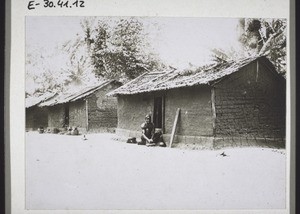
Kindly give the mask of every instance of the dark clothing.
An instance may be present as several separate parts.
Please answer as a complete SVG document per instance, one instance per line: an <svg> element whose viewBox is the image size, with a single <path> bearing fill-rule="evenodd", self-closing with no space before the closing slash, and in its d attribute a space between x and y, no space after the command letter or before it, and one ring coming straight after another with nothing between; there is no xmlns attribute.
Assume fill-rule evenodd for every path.
<svg viewBox="0 0 300 214"><path fill-rule="evenodd" d="M141 126L142 131L141 142L138 143L138 145L141 145L154 146L158 144L160 145L158 146L165 146L165 143L163 142L162 133L159 129L157 133L155 133L155 128L154 123L150 122L151 121L151 117L150 116L146 116L145 121Z"/></svg>
<svg viewBox="0 0 300 214"><path fill-rule="evenodd" d="M162 133L160 132L158 133L154 133L154 134L151 139L153 140L153 144L157 145L159 142L159 146L165 147L167 145L164 142ZM147 144L147 140L142 136L141 137L141 143L140 141L139 145L145 145Z"/></svg>
<svg viewBox="0 0 300 214"><path fill-rule="evenodd" d="M141 126L142 129L144 134L147 138L152 140L152 143L147 142L146 138L142 135L141 138L141 142L137 144L141 145L145 145L154 146L158 144L161 146L165 147L166 146L163 140L162 132L161 131L157 132L155 132L155 128L153 123L143 123Z"/></svg>
<svg viewBox="0 0 300 214"><path fill-rule="evenodd" d="M152 139L155 128L153 123L149 122L149 123L146 122L141 125L142 131L142 132L148 139ZM147 141L143 135L141 137L141 141L140 145L146 145Z"/></svg>
<svg viewBox="0 0 300 214"><path fill-rule="evenodd" d="M163 137L161 132L156 132L153 136L152 138L154 143L163 142Z"/></svg>
<svg viewBox="0 0 300 214"><path fill-rule="evenodd" d="M137 144L142 145L146 145L147 141L144 137L145 136L141 136L141 142Z"/></svg>
<svg viewBox="0 0 300 214"><path fill-rule="evenodd" d="M141 126L142 129L144 134L147 138L151 139L154 132L154 130L155 128L153 123L143 123Z"/></svg>

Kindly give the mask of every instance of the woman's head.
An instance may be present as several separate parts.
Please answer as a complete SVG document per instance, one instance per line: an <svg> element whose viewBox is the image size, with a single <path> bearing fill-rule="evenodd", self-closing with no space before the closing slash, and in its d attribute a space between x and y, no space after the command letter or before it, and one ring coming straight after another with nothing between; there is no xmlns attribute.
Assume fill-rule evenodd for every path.
<svg viewBox="0 0 300 214"><path fill-rule="evenodd" d="M145 117L145 121L147 122L151 122L151 115L149 114L148 113Z"/></svg>

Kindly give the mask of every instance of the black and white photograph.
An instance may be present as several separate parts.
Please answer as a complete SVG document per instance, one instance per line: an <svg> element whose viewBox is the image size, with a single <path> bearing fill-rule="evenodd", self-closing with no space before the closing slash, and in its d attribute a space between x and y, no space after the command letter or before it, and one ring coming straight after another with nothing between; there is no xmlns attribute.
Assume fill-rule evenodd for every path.
<svg viewBox="0 0 300 214"><path fill-rule="evenodd" d="M267 17L200 17L126 16L25 16L25 80L25 131L25 206L27 210L286 210L289 189L287 185L288 173L287 106L289 69L288 64L288 22L287 18Z"/></svg>

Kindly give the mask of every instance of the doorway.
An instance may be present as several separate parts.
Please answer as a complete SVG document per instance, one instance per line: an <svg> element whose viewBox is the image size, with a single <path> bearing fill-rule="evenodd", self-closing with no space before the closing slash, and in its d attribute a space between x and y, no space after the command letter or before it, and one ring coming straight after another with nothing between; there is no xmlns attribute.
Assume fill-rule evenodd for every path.
<svg viewBox="0 0 300 214"><path fill-rule="evenodd" d="M69 103L65 104L64 113L64 126L67 127L69 126L69 104L67 104Z"/></svg>
<svg viewBox="0 0 300 214"><path fill-rule="evenodd" d="M153 122L155 126L155 128L158 128L163 129L164 123L164 101L163 97L155 97L154 100L154 105L153 118Z"/></svg>

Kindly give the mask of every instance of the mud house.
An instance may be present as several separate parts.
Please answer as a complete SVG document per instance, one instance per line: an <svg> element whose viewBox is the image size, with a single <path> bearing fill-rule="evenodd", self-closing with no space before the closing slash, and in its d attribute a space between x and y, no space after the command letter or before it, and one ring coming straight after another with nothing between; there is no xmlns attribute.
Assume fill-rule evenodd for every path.
<svg viewBox="0 0 300 214"><path fill-rule="evenodd" d="M174 147L218 148L228 146L252 146L256 145L285 147L285 90L285 78L277 73L273 65L266 57L261 56L207 66L193 71L181 71L173 70L166 72L152 72L146 73L108 94L117 96L118 102L118 126L116 132L119 136L130 137L140 137L141 132L140 127L146 113L151 113L155 126L162 129L167 144L169 141L177 109L180 109L175 136Z"/></svg>
<svg viewBox="0 0 300 214"><path fill-rule="evenodd" d="M40 107L39 104L55 96L55 94L53 93L45 93L39 96L34 96L28 97L25 99L26 117L25 115L26 121L26 130L29 131L38 129L40 127L47 127L48 125L48 112L46 108L44 107Z"/></svg>
<svg viewBox="0 0 300 214"><path fill-rule="evenodd" d="M49 113L48 118L48 128L52 129L55 128L61 129L66 126L74 127L78 127L81 132L92 131L109 131L113 129L117 126L117 102L116 98L112 97L107 97L106 93L117 88L122 85L119 81L111 80L100 83L96 86L87 87L75 92L71 93L61 93L49 100L39 105L47 108Z"/></svg>

